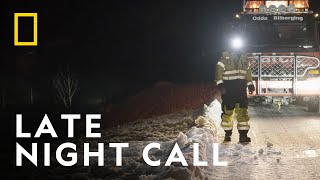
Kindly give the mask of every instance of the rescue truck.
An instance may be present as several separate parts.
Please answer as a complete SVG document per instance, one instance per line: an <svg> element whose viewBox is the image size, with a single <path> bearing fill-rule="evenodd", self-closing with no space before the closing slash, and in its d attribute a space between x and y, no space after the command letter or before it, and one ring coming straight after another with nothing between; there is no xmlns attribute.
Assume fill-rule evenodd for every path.
<svg viewBox="0 0 320 180"><path fill-rule="evenodd" d="M231 32L227 32L233 41L234 45L240 47L244 45L246 51L251 65L254 82L256 89L255 96L262 97L266 103L287 104L299 101L307 104L309 111L315 111L319 112L320 82L320 71L319 20L319 14L309 10L309 0L289 0L285 1L273 0L243 0L243 11L235 16L235 21L228 25Z"/></svg>

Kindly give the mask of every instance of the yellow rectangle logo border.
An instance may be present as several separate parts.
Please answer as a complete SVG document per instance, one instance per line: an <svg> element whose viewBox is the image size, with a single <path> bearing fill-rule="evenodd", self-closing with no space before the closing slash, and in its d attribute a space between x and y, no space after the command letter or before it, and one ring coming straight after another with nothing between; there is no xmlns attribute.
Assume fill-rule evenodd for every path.
<svg viewBox="0 0 320 180"><path fill-rule="evenodd" d="M38 38L37 21L37 13L14 13L14 46L37 46L38 42ZM33 19L33 27L34 31L33 36L33 41L31 42L19 42L18 37L18 27L19 17L32 17Z"/></svg>

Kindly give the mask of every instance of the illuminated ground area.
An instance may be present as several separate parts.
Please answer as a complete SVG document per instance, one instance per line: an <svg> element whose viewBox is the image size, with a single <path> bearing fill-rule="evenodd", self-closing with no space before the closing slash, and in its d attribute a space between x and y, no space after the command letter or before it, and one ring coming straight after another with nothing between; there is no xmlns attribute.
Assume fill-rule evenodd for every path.
<svg viewBox="0 0 320 180"><path fill-rule="evenodd" d="M276 106L269 106L260 106L250 107L250 112L252 119L252 123L250 135L253 141L250 146L244 148L249 148L237 150L236 142L238 139L237 133L233 137L233 142L229 145L225 145L221 148L227 153L222 156L229 161L229 167L224 167L220 168L212 167L211 178L216 179L226 178L227 179L320 179L320 115L306 112L304 108L295 106L284 106L280 111ZM220 140L223 134L220 133ZM266 142L270 142L274 145L269 144ZM232 152L235 157L232 157Z"/></svg>

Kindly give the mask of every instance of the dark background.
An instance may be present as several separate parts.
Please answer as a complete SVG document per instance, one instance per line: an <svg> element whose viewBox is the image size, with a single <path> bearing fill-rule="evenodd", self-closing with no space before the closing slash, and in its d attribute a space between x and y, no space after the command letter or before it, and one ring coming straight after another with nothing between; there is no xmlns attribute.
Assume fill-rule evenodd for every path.
<svg viewBox="0 0 320 180"><path fill-rule="evenodd" d="M55 73L62 69L70 69L79 79L81 90L77 95L87 98L102 98L108 102L118 102L159 81L168 81L176 83L212 82L215 62L221 50L221 35L223 31L222 25L233 18L242 8L242 0L155 0L114 0L94 1L84 0L72 1L50 0L46 1L24 0L17 0L13 1L1 1L0 32L1 62L0 66L1 86L8 86L13 97L23 94L27 95L31 87L35 94L35 100L45 104L51 100L49 96L53 93L52 78ZM38 47L13 47L13 14L22 12L38 12ZM26 17L20 21L19 39L29 40L32 35L32 21ZM318 6L316 0L311 0L311 4L317 12ZM13 103L18 104L24 101L15 99Z"/></svg>
<svg viewBox="0 0 320 180"><path fill-rule="evenodd" d="M66 137L65 126L65 121L59 121L61 112L66 110L56 98L56 92L52 84L52 79L58 71L69 69L80 82L80 89L76 95L74 103L76 107L67 111L80 114L101 112L97 107L106 107L110 104L119 104L144 89L152 86L159 81L168 81L176 84L213 83L214 67L222 49L222 43L223 24L234 18L236 13L240 12L242 8L242 0L99 0L79 0L75 1L61 0L6 0L0 2L0 103L1 136L4 147L0 148L0 162L4 164L0 167L8 167L7 162L14 162L15 141L30 147L32 139L15 139L15 115L19 113L23 114L24 128L26 132L35 132L42 119L44 114L48 114L57 132L62 138ZM17 47L13 46L14 22L14 13L38 13L38 47ZM23 18L19 22L19 39L28 41L32 35L32 21L28 18ZM30 104L30 95L31 89L34 99L34 104ZM42 138L38 142L52 142L53 140ZM76 128L78 134L83 133L84 127ZM311 5L316 5L317 1L313 0ZM126 106L130 109L135 109L135 106ZM7 104L3 106L3 96ZM94 102L94 107L90 106L90 102Z"/></svg>

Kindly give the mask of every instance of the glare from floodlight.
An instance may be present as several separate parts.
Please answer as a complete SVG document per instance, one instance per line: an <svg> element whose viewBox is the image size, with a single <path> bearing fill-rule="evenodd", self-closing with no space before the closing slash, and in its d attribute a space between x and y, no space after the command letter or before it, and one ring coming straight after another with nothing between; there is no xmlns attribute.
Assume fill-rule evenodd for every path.
<svg viewBox="0 0 320 180"><path fill-rule="evenodd" d="M241 49L242 48L244 44L242 39L238 37L236 37L231 40L231 45L233 49Z"/></svg>

